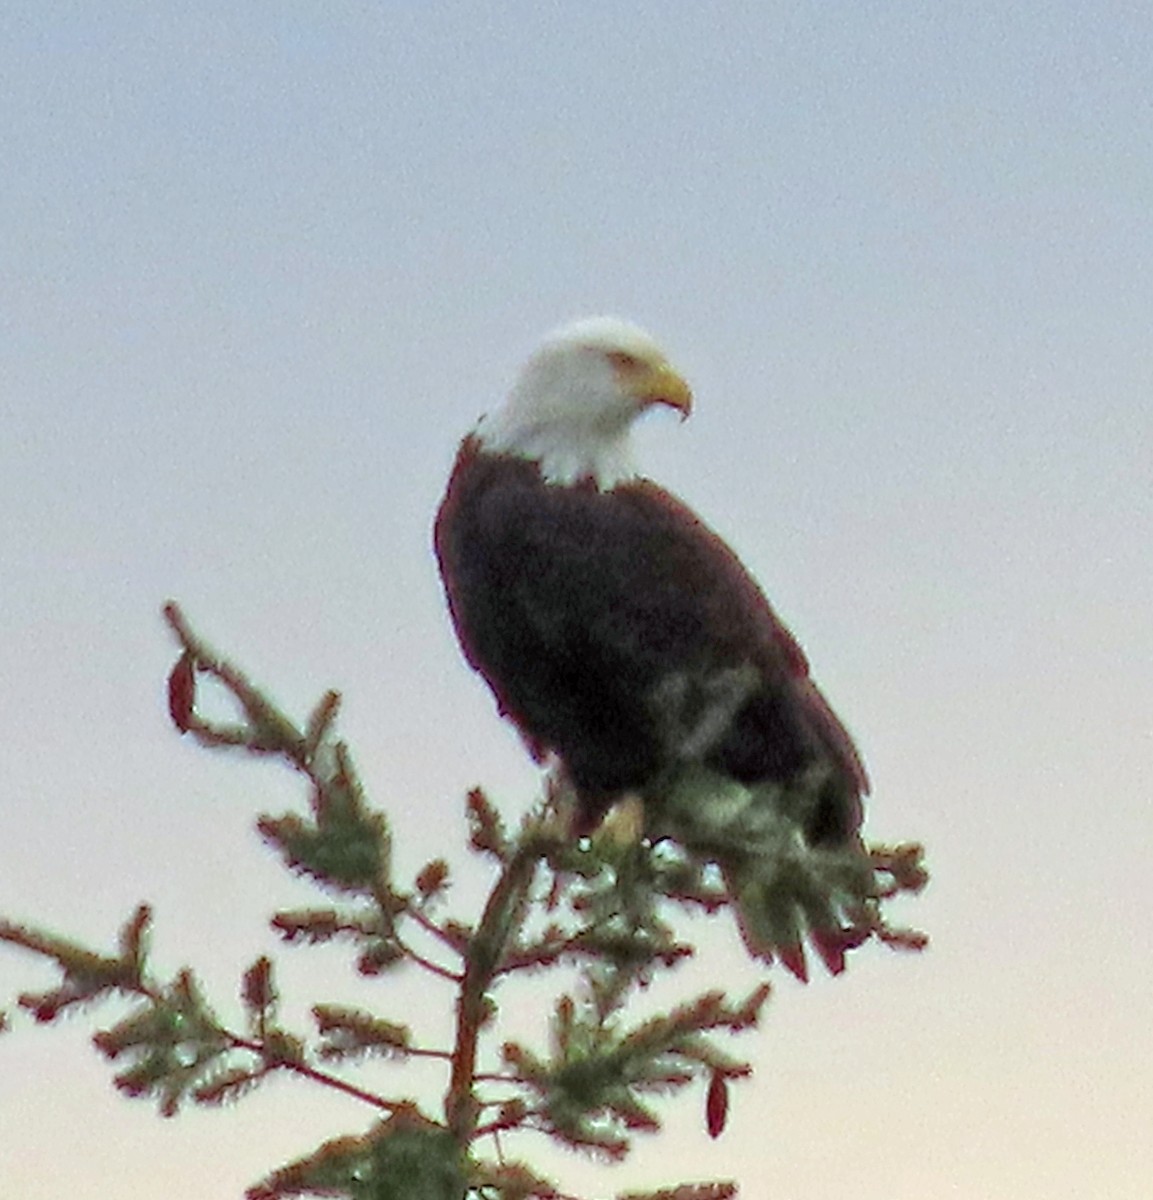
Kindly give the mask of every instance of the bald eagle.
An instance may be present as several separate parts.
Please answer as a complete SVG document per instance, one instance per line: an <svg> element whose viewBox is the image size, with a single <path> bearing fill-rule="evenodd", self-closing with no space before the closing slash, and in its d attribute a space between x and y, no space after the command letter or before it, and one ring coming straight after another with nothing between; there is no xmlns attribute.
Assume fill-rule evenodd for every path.
<svg viewBox="0 0 1153 1200"><path fill-rule="evenodd" d="M687 418L693 405L690 389L649 335L623 320L601 317L578 321L551 334L527 361L503 405L481 419L461 445L435 525L435 547L454 628L468 662L488 681L500 711L514 723L539 761L551 756L576 794L580 831L589 832L620 797L638 796L654 807L689 774L737 790L775 787L778 796L805 780L806 802L796 810L800 836L808 846L836 847L855 842L868 780L852 740L811 678L805 655L732 550L674 495L636 473L630 451L630 428L645 411L662 405Z"/></svg>

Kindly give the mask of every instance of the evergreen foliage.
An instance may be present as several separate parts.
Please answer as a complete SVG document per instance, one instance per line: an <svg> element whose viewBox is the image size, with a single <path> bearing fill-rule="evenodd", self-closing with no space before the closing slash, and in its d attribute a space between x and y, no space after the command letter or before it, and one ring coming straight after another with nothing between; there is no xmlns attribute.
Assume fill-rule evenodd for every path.
<svg viewBox="0 0 1153 1200"><path fill-rule="evenodd" d="M438 916L451 876L448 862L434 859L410 883L394 877L388 819L367 802L349 751L333 732L340 697L328 692L301 728L192 631L174 604L164 610L182 650L168 682L172 722L201 745L281 758L306 780L309 812L259 817L259 834L290 870L315 882L324 899L315 908L275 913L271 924L286 944L346 943L366 978L409 967L448 981L457 992L453 1045L422 1046L403 1021L354 1008L317 1003L307 1035L281 1024L274 964L260 957L241 978L244 1027L231 1029L216 1016L191 969L158 980L148 964L149 909L142 904L123 926L115 952L102 953L22 924L0 921L0 939L54 963L62 975L58 987L18 997L18 1007L41 1023L115 994L129 1000L128 1014L95 1035L96 1049L115 1065L114 1085L130 1097L149 1097L167 1117L188 1103L215 1106L237 1101L271 1075L289 1073L359 1099L378 1116L368 1132L326 1143L248 1189L249 1200L328 1195L358 1200L574 1200L527 1165L505 1159L500 1136L511 1131L536 1131L568 1147L616 1160L628 1154L633 1134L661 1129L655 1098L703 1084L706 1128L715 1138L724 1130L731 1082L749 1076L750 1066L718 1045L718 1038L755 1028L769 994L768 983L739 1000L713 990L641 1022L629 1021L628 1008L638 989L694 954L670 923L678 909L734 910L750 954L806 978L806 942L834 973L844 969L846 952L872 938L899 948L922 948L922 934L890 928L881 912L886 899L922 888L926 878L919 846L807 850L791 813L805 798L776 793L702 809L696 787L672 795L644 836L622 837L612 826L578 843L569 835L571 798L556 784L511 834L497 809L478 788L466 800L468 845L496 874L482 912L471 919ZM498 981L564 965L570 967L556 999L548 1046L489 1045ZM402 1061L420 1057L443 1061L448 1081L439 1113L359 1087L346 1074L360 1060L381 1056ZM729 1200L735 1182L682 1184L617 1200ZM221 685L239 706L239 722L208 721L197 710L204 677Z"/></svg>

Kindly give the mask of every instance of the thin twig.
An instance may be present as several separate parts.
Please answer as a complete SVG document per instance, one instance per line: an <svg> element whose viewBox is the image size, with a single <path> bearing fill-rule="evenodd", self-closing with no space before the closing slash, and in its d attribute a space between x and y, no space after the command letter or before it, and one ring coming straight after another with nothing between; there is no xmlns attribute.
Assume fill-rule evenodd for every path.
<svg viewBox="0 0 1153 1200"><path fill-rule="evenodd" d="M459 986L464 980L463 974L444 967L432 960L428 959L415 950L393 930L392 937L405 956L424 969L437 976Z"/></svg>
<svg viewBox="0 0 1153 1200"><path fill-rule="evenodd" d="M510 925L526 898L543 851L538 824L526 829L491 893L471 943L457 1008L457 1030L451 1077L445 1105L449 1126L460 1145L470 1141L477 1120L478 1108L473 1089L475 1077L479 1033L485 1013L485 998L511 933Z"/></svg>
<svg viewBox="0 0 1153 1200"><path fill-rule="evenodd" d="M459 939L455 938L444 928L430 918L416 906L410 904L405 910L405 914L432 936L436 938L459 956L464 957L464 952L461 947Z"/></svg>
<svg viewBox="0 0 1153 1200"><path fill-rule="evenodd" d="M394 1112L407 1106L406 1102L391 1102L376 1094L357 1087L336 1076L298 1060L288 1059L268 1061L262 1044L239 1036L225 1029L219 1029L232 1047L250 1052L260 1057L269 1070L287 1070L327 1087L355 1098L385 1112Z"/></svg>

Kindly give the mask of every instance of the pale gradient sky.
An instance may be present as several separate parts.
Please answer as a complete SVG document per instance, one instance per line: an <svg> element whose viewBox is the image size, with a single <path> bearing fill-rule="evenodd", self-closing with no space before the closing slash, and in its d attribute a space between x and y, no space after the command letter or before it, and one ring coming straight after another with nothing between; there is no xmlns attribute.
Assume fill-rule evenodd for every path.
<svg viewBox="0 0 1153 1200"><path fill-rule="evenodd" d="M780 983L761 1031L741 1044L757 1064L720 1142L703 1137L699 1096L672 1102L668 1130L612 1172L546 1150L536 1161L598 1197L683 1178L739 1177L748 1200L1146 1200L1153 1178L1153 970L1145 909L1153 850L1153 20L1147 4L731 3L51 3L10 0L0 18L0 912L104 943L141 898L155 903L158 964L194 963L226 1009L243 966L272 945L264 914L311 894L283 877L250 830L255 812L303 802L289 773L199 752L176 737L162 713L162 679L173 654L157 609L175 596L201 630L300 714L329 685L344 689L346 731L376 799L391 808L405 867L459 843L462 792L481 781L514 813L534 795L536 776L452 641L428 546L430 522L458 437L498 396L537 335L569 316L612 310L651 328L695 384L699 411L686 426L654 419L640 437L645 467L702 511L737 547L809 650L818 677L858 737L874 778L870 834L927 841L935 882L905 913L935 939L920 959L863 951L843 979ZM23 1200L224 1198L324 1137L365 1128L371 1114L284 1079L230 1113L195 1113L171 1123L114 1095L81 1018L60 1029L19 1029L0 1043L0 1194ZM397 1018L434 1006L423 982L353 992L339 952L285 957L292 1004L355 995ZM758 979L718 920L694 982ZM0 996L49 982L30 960L0 954Z"/></svg>

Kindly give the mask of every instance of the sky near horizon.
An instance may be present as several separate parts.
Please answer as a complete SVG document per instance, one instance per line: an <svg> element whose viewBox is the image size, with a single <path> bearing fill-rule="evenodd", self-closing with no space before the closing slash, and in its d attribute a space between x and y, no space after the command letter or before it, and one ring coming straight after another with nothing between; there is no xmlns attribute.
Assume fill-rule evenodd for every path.
<svg viewBox="0 0 1153 1200"><path fill-rule="evenodd" d="M733 1046L755 1062L720 1141L704 1137L699 1096L669 1102L667 1131L611 1170L528 1143L516 1150L591 1197L703 1178L738 1178L746 1200L1146 1200L1153 1177L1153 960L1145 911L1153 841L1153 20L1144 4L588 3L77 4L13 1L0 10L0 911L105 946L140 899L155 905L158 967L195 966L226 1012L243 967L274 945L264 917L311 895L272 863L251 830L255 814L304 804L288 772L195 749L167 725L162 684L174 654L158 608L175 597L198 629L299 715L329 686L344 692L342 724L374 798L391 812L402 868L442 853L459 862L464 790L481 782L512 816L535 795L536 774L454 646L429 549L430 524L459 436L498 398L538 336L571 316L612 311L650 328L695 387L692 421L648 420L637 437L643 468L695 506L736 548L809 652L817 678L857 737L873 778L868 834L926 842L934 882L898 913L934 939L922 957L863 950L840 979L778 980L761 1029ZM367 1129L372 1114L282 1079L234 1109L164 1120L114 1094L85 1017L0 1038L0 1194L24 1200L227 1197L327 1137ZM437 1021L427 986L412 980L356 992L339 952L282 951L290 1014L326 997ZM701 930L702 959L668 995L722 978L747 991L761 978L720 921ZM29 959L0 950L0 1004L53 978ZM365 1080L435 1098L438 1078L415 1070ZM513 1020L539 1020L542 995L508 1001ZM467 871L455 895L464 906L480 885Z"/></svg>

